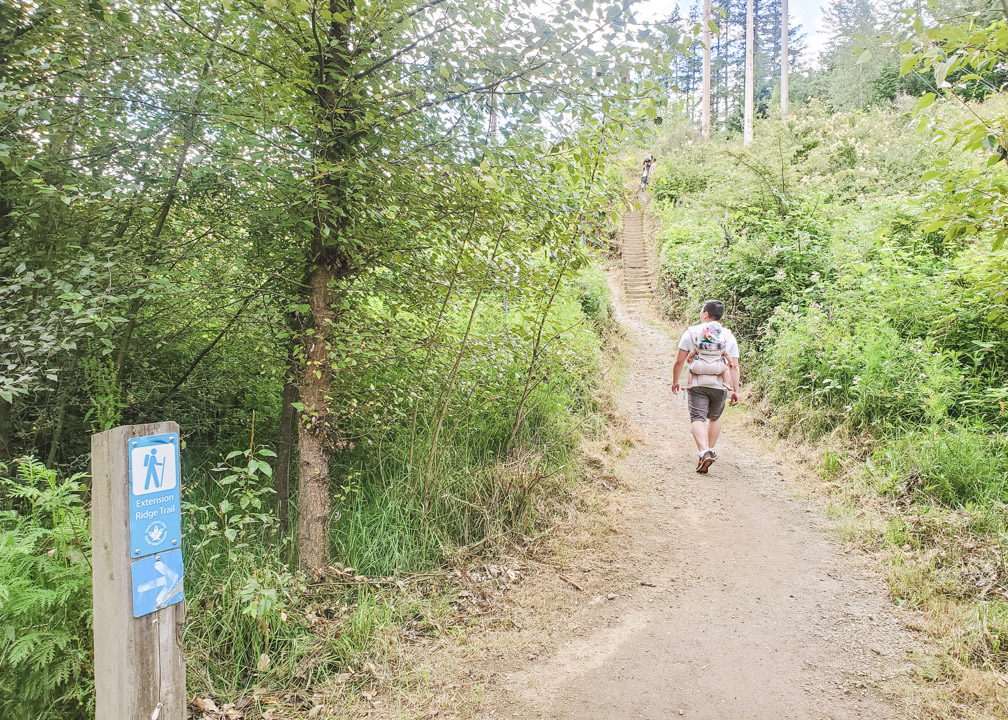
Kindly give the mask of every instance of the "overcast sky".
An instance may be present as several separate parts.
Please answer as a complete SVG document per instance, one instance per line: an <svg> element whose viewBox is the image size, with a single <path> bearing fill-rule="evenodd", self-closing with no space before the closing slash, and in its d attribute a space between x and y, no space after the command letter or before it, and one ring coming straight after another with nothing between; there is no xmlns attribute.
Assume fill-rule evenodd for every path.
<svg viewBox="0 0 1008 720"><path fill-rule="evenodd" d="M802 61L802 65L814 63L825 42L826 38L820 28L823 0L789 0L789 14L793 25L801 25L802 31L806 36L806 47ZM683 16L688 14L690 0L638 0L635 7L640 18L654 19L667 16L678 3ZM714 6L718 5L717 0L711 0Z"/></svg>

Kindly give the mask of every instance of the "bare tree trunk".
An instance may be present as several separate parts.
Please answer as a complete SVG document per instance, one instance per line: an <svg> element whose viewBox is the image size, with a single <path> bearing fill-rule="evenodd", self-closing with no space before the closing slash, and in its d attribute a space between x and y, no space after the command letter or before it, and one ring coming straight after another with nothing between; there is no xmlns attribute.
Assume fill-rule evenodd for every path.
<svg viewBox="0 0 1008 720"><path fill-rule="evenodd" d="M704 48L702 78L702 138L709 141L711 132L711 34L710 25L712 17L711 6L711 0L704 0L703 29L703 42Z"/></svg>
<svg viewBox="0 0 1008 720"><path fill-rule="evenodd" d="M491 91L489 102L490 106L489 133L489 140L494 143L497 139L498 129L497 100L496 91L498 87L494 86Z"/></svg>
<svg viewBox="0 0 1008 720"><path fill-rule="evenodd" d="M753 139L754 86L754 0L746 0L746 28L745 61L744 115L744 145L749 146Z"/></svg>
<svg viewBox="0 0 1008 720"><path fill-rule="evenodd" d="M789 19L788 0L781 0L781 107L782 117L787 118L789 111Z"/></svg>
<svg viewBox="0 0 1008 720"><path fill-rule="evenodd" d="M724 123L724 116L720 113L719 108L717 94L712 90L712 125L720 129ZM722 51L722 42L724 33L719 31L716 42L715 51L712 56L712 65L715 58L720 60L723 56ZM712 82L717 82L718 73L712 66Z"/></svg>
<svg viewBox="0 0 1008 720"><path fill-rule="evenodd" d="M328 435L330 394L333 377L332 361L330 357L331 340L333 336L334 316L331 283L334 279L334 273L326 263L320 263L312 271L309 278L312 333L306 336L306 359L301 390L301 401L304 406L298 441L299 469L298 520L299 565L302 569L312 571L324 568L328 564L330 503L330 481L329 466L331 447Z"/></svg>

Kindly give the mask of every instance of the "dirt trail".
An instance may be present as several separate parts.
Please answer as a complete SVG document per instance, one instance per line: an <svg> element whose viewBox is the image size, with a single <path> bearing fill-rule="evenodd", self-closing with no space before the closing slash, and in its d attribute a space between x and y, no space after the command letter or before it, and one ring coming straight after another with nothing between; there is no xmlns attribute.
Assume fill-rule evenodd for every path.
<svg viewBox="0 0 1008 720"><path fill-rule="evenodd" d="M622 298L622 282L615 275L610 281L619 321L631 335L632 353L620 401L639 439L617 468L626 485L619 494L614 559L611 567L595 569L585 602L557 620L563 627L559 644L506 675L507 699L484 708L484 717L639 719L686 717L728 720L802 718L901 718L885 695L886 682L908 670L907 653L920 639L901 620L866 559L829 539L821 507L788 491L788 465L747 434L740 412L729 412L718 449L720 457L707 476L697 476L684 399L669 392L678 329L656 320L646 305L628 307ZM596 576L611 572L618 596L610 599Z"/></svg>

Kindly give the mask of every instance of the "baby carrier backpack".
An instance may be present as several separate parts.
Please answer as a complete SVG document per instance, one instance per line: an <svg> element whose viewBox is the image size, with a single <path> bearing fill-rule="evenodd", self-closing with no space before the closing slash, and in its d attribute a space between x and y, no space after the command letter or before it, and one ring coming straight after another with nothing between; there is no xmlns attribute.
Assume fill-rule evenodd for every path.
<svg viewBox="0 0 1008 720"><path fill-rule="evenodd" d="M699 376L719 376L725 373L728 367L727 344L726 336L720 323L713 322L705 325L701 329L699 338L692 330L691 335L694 346L687 357L687 365L690 375L690 380L686 387L693 386L693 380Z"/></svg>

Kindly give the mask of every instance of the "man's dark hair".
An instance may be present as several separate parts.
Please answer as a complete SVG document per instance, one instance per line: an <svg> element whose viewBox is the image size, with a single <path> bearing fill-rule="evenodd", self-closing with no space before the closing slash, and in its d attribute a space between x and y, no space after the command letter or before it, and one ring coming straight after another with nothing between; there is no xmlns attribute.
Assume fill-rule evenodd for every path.
<svg viewBox="0 0 1008 720"><path fill-rule="evenodd" d="M708 314L710 318L716 321L720 321L724 317L725 307L723 302L715 300L709 300L704 303L702 310Z"/></svg>

